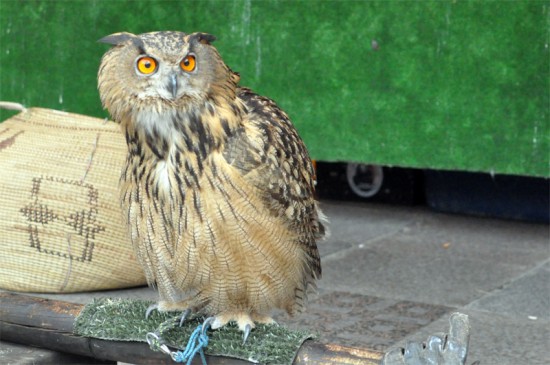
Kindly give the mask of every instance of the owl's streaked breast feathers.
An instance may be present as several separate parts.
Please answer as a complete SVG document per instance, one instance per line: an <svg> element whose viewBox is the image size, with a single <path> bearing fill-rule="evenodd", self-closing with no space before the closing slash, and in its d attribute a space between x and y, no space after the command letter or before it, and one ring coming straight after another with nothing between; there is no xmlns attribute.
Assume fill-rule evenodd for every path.
<svg viewBox="0 0 550 365"><path fill-rule="evenodd" d="M286 114L271 100L238 86L239 76L227 67L211 43L215 37L202 33L156 32L139 35L120 33L104 38L104 42L114 45L103 57L98 76L99 91L103 104L122 127L128 146L128 157L121 176L121 200L133 245L150 283L158 286L160 298L159 310L181 310L190 308L216 317L214 327L220 327L232 319L242 327L269 320L271 310L278 308L293 314L303 309L307 291L322 274L316 242L325 235L324 218L314 198L314 172L306 148Z"/></svg>

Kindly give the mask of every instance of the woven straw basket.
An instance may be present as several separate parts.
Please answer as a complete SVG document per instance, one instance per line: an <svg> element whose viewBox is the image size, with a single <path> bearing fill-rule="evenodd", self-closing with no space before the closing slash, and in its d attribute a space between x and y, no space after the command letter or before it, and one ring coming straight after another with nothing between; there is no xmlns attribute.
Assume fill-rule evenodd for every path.
<svg viewBox="0 0 550 365"><path fill-rule="evenodd" d="M30 108L0 124L0 288L8 290L57 293L121 288L145 284L144 275L136 260L122 221L122 214L119 204L118 181L126 147L118 125L99 119L47 109Z"/></svg>

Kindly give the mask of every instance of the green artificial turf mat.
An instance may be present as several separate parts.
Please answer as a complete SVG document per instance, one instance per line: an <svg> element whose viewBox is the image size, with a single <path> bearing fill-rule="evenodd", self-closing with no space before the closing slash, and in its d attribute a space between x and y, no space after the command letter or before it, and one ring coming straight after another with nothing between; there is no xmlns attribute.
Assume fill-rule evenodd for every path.
<svg viewBox="0 0 550 365"><path fill-rule="evenodd" d="M158 331L160 326L165 326L173 320L173 328L161 334L166 344L172 348L183 350L186 346L192 332L204 321L204 317L192 317L184 322L182 326L178 327L179 314L174 312L164 313L153 311L147 320L144 315L148 307L153 302L138 300L104 298L95 300L86 306L75 320L74 333L81 336L92 337L105 340L146 342L146 333ZM299 331L292 331L280 325L267 325L259 324L251 332L247 342L243 346L243 334L235 324L230 324L219 329L208 331L209 343L204 352L208 355L232 357L264 364L292 364L297 352L304 341L313 337L309 332Z"/></svg>

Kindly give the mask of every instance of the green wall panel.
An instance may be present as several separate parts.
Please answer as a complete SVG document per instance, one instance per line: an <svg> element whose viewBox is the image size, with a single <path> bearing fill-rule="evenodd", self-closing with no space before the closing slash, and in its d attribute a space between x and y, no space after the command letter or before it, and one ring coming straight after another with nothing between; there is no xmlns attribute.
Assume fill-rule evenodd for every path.
<svg viewBox="0 0 550 365"><path fill-rule="evenodd" d="M550 126L549 120L550 98L550 3L539 1L251 1L0 1L0 100L18 101L28 106L40 106L103 117L96 86L96 73L100 58L108 47L95 41L116 31L144 32L158 30L206 31L218 36L216 45L227 63L242 75L242 84L276 100L290 115L306 142L314 159L330 161L358 161L390 165L544 176L549 176ZM0 117L4 120L10 113L2 111Z"/></svg>

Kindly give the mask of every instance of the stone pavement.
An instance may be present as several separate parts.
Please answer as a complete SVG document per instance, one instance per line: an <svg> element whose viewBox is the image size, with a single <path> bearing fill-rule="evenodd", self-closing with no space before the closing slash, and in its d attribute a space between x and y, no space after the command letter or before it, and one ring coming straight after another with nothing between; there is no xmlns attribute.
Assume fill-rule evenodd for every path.
<svg viewBox="0 0 550 365"><path fill-rule="evenodd" d="M432 212L423 207L407 207L345 202L324 201L322 206L331 221L331 237L319 245L322 256L323 277L319 284L319 294L311 297L308 311L294 320L280 314L276 319L290 326L303 327L318 332L322 341L385 351L394 346L403 346L408 340L423 341L432 333L448 331L448 319L451 312L459 311L470 316L471 334L468 364L478 359L484 365L550 364L550 238L548 225L452 215ZM155 293L148 287L87 294L46 295L51 298L84 303L101 296L155 299Z"/></svg>
<svg viewBox="0 0 550 365"><path fill-rule="evenodd" d="M451 312L460 311L470 316L471 332L469 362L480 359L482 364L550 364L550 253L548 225L526 223L434 213L423 208L412 208L346 203L325 202L324 207L331 220L332 237L320 245L323 261L323 279L320 284L320 295L311 301L310 310L297 322L302 326L313 326L320 331L324 340L349 345L386 351L391 346L404 345L407 340L423 341L431 334L448 330L448 319Z"/></svg>

